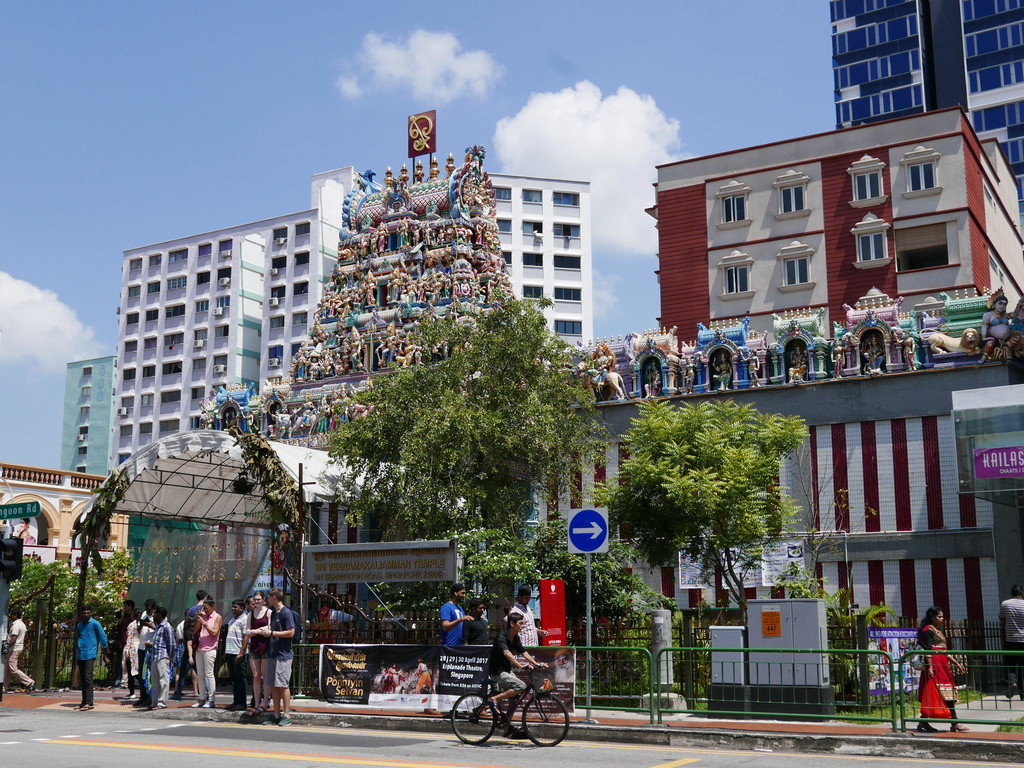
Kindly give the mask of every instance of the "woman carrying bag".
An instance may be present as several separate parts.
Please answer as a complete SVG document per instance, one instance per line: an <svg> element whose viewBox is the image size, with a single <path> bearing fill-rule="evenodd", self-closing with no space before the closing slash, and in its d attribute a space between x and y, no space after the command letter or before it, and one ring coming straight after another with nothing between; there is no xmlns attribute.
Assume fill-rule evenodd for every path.
<svg viewBox="0 0 1024 768"><path fill-rule="evenodd" d="M922 654L924 662L919 684L919 698L921 705L921 717L931 719L951 719L950 732L967 732L969 728L956 722L957 716L954 707L958 700L958 691L954 676L956 661L948 655L948 642L943 630L945 626L943 609L933 606L928 609L918 631L918 646L934 653ZM915 729L919 732L938 732L930 723L920 722Z"/></svg>

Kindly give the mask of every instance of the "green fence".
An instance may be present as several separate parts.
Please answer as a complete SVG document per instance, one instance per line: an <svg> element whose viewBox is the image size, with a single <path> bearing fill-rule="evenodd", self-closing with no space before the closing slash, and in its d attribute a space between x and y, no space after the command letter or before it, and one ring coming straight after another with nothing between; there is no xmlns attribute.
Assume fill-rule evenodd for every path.
<svg viewBox="0 0 1024 768"><path fill-rule="evenodd" d="M774 718L863 722L886 722L897 729L899 692L894 681L892 657L884 651L848 649L776 649L676 647L659 650L655 660L656 667L654 715L659 724L665 714L682 713L705 716ZM669 693L678 695L686 705L680 707L670 704Z"/></svg>

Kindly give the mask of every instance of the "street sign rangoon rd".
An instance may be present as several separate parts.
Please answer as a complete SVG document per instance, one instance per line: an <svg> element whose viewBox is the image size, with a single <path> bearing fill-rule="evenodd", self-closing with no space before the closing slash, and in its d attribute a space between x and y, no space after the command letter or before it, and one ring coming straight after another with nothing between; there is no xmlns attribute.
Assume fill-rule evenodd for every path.
<svg viewBox="0 0 1024 768"><path fill-rule="evenodd" d="M608 513L606 508L589 508L585 509L570 510L567 529L568 537L568 552L573 553L603 553L608 551Z"/></svg>
<svg viewBox="0 0 1024 768"><path fill-rule="evenodd" d="M23 518L30 518L39 516L41 512L41 506L39 502L33 501L19 503L0 505L0 520Z"/></svg>

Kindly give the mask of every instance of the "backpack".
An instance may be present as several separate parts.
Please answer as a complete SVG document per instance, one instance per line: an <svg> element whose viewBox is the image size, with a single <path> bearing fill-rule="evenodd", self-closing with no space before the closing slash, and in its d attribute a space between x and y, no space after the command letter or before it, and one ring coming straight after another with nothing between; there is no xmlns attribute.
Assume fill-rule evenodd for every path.
<svg viewBox="0 0 1024 768"><path fill-rule="evenodd" d="M301 642L302 632L302 624L298 612L297 612L289 606L285 606L291 612L295 626L295 631L292 640L293 644L297 644Z"/></svg>

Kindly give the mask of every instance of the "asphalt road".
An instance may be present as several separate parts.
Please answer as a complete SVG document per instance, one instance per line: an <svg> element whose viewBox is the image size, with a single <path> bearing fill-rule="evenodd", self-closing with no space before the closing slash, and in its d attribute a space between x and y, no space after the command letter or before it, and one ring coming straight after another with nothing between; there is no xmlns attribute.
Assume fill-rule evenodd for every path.
<svg viewBox="0 0 1024 768"><path fill-rule="evenodd" d="M140 765L149 768L263 768L334 765L368 768L575 768L674 768L687 765L703 768L819 768L825 760L829 766L857 766L869 761L879 768L924 765L924 760L789 754L770 752L702 749L579 742L566 742L554 748L539 748L528 742L511 741L496 737L483 746L466 746L448 734L427 734L398 731L388 732L318 727L179 722L145 715L34 709L30 710L0 710L0 765L23 768L74 766L78 768L115 768ZM944 766L977 765L981 762L943 761Z"/></svg>

